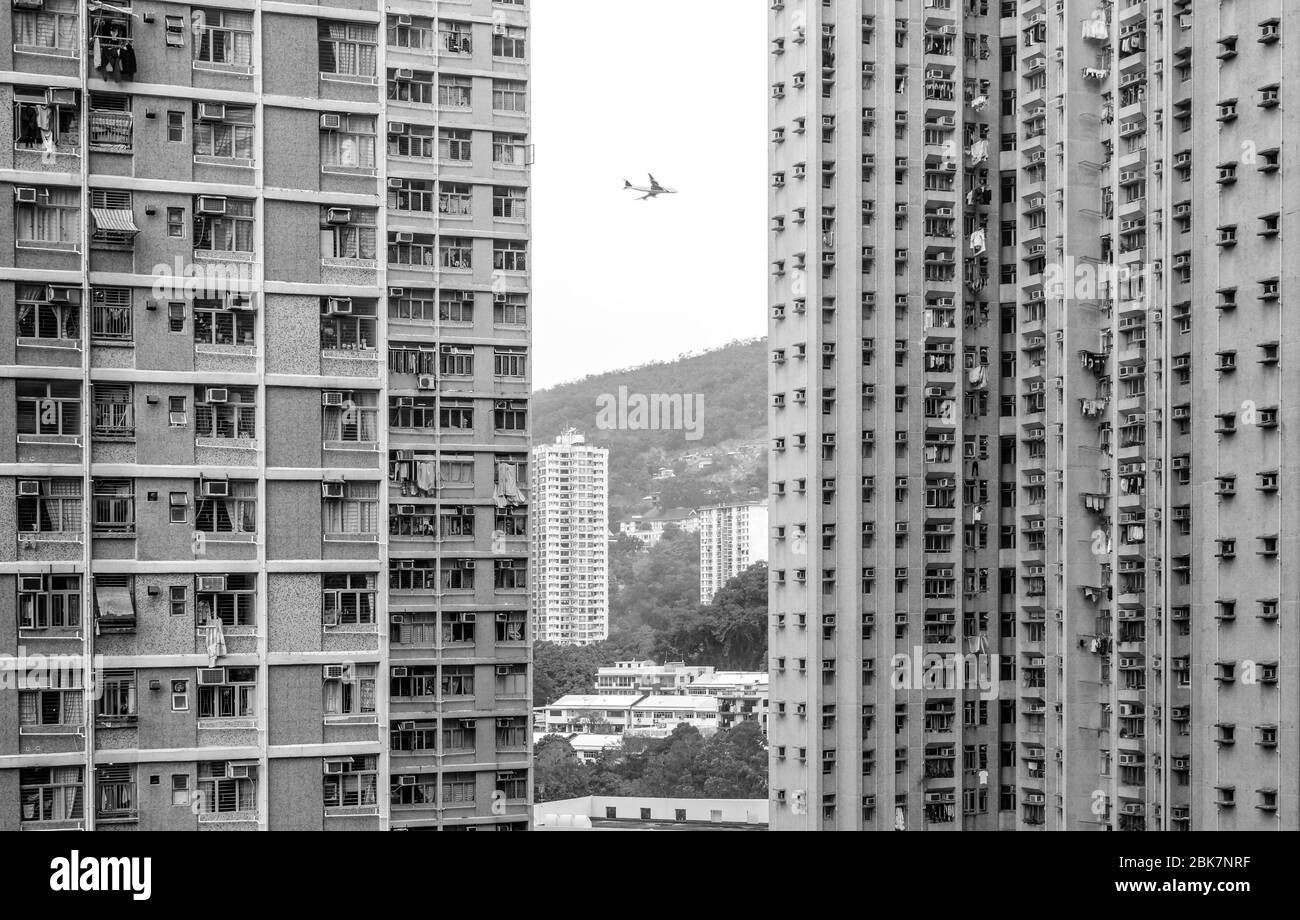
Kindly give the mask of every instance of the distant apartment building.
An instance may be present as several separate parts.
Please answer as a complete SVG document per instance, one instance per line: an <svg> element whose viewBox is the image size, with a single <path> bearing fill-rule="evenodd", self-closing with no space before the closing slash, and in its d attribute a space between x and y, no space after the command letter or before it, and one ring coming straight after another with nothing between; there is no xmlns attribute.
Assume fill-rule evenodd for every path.
<svg viewBox="0 0 1300 920"><path fill-rule="evenodd" d="M530 226L529 10L524 0L324 0L314 3L17 0L0 11L0 95L12 113L0 161L0 654L103 656L96 695L75 668L0 694L0 829L525 830L531 818L529 562Z"/></svg>
<svg viewBox="0 0 1300 920"><path fill-rule="evenodd" d="M766 733L768 725L769 676L767 672L712 671L693 681L681 691L687 695L712 696L718 700L719 729L729 729L742 722L753 721Z"/></svg>
<svg viewBox="0 0 1300 920"><path fill-rule="evenodd" d="M1300 66L1286 50L1300 24L1300 7L1280 0L1106 2L1099 0L826 3L780 0L769 8L771 580L770 596L772 828L783 830L1293 830L1300 826L1295 617L1299 592L1297 466L1285 434L1300 425L1300 400L1286 403L1300 360L1284 294L1299 283L1300 264L1282 242L1300 201L1284 165ZM925 655L975 666L928 682L910 665Z"/></svg>
<svg viewBox="0 0 1300 920"><path fill-rule="evenodd" d="M547 445L537 445L533 450L532 607L535 640L568 645L585 645L607 639L609 626L608 449L587 445L583 436L570 429Z"/></svg>
<svg viewBox="0 0 1300 920"><path fill-rule="evenodd" d="M681 693L695 681L705 675L711 675L715 669L710 666L688 666L681 662L666 662L661 665L652 660L636 661L618 661L612 666L598 668L594 686L596 694L614 694Z"/></svg>
<svg viewBox="0 0 1300 920"><path fill-rule="evenodd" d="M712 734L719 726L719 703L716 697L679 694L648 694L624 695L573 694L563 697L547 706L535 708L535 720L538 732L565 734L634 734L656 737L668 736L680 724L692 725L704 734Z"/></svg>
<svg viewBox="0 0 1300 920"><path fill-rule="evenodd" d="M647 548L654 548L662 539L665 532L671 527L686 533L697 533L700 527L698 513L689 509L679 508L667 511L635 516L618 524L619 533L637 540Z"/></svg>
<svg viewBox="0 0 1300 920"><path fill-rule="evenodd" d="M717 592L731 579L757 562L767 561L768 555L768 509L766 501L705 507L698 510L700 541L700 603L710 603Z"/></svg>

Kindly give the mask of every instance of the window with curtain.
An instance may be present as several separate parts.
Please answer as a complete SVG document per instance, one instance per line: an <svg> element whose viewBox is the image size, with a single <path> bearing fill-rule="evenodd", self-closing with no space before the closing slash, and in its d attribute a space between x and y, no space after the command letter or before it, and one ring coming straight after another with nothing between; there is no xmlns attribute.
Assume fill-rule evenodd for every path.
<svg viewBox="0 0 1300 920"><path fill-rule="evenodd" d="M56 51L70 55L76 52L80 33L76 0L46 0L39 10L13 9L12 16L14 45L19 48L35 48L45 51Z"/></svg>
<svg viewBox="0 0 1300 920"><path fill-rule="evenodd" d="M353 391L344 393L344 400L341 406L323 406L322 411L322 442L372 443L377 441L377 419L378 413L377 394L373 392Z"/></svg>
<svg viewBox="0 0 1300 920"><path fill-rule="evenodd" d="M323 778L323 803L326 808L377 804L377 759L374 754L364 756L326 760L326 774Z"/></svg>
<svg viewBox="0 0 1300 920"><path fill-rule="evenodd" d="M332 534L378 534L378 506L379 484L375 482L346 482L344 486L344 497L324 499L324 532Z"/></svg>
<svg viewBox="0 0 1300 920"><path fill-rule="evenodd" d="M252 60L252 31L253 17L251 12L205 8L195 8L192 12L195 37L193 44L193 61L235 67L250 67Z"/></svg>
<svg viewBox="0 0 1300 920"><path fill-rule="evenodd" d="M320 156L322 168L374 170L375 166L376 136L376 124L373 116L342 115L339 129L323 129L320 133Z"/></svg>
<svg viewBox="0 0 1300 920"><path fill-rule="evenodd" d="M319 66L320 73L354 77L377 78L377 27L373 24L320 21L318 29Z"/></svg>
<svg viewBox="0 0 1300 920"><path fill-rule="evenodd" d="M358 715L376 713L376 681L377 665L352 665L352 677L336 679L327 679L323 681L324 695L324 714L329 715Z"/></svg>
<svg viewBox="0 0 1300 920"><path fill-rule="evenodd" d="M83 768L79 766L25 768L19 770L19 781L21 808L21 821L26 822L41 822L79 820L84 817Z"/></svg>
<svg viewBox="0 0 1300 920"><path fill-rule="evenodd" d="M193 152L195 156L240 160L251 163L254 158L254 142L255 130L252 107L226 104L223 118L219 121L199 119L197 102L194 107L193 130Z"/></svg>
<svg viewBox="0 0 1300 920"><path fill-rule="evenodd" d="M254 232L254 201L246 199L226 199L226 210L224 214L200 214L195 208L194 229L194 250L199 251L226 252L252 252Z"/></svg>
<svg viewBox="0 0 1300 920"><path fill-rule="evenodd" d="M61 244L66 247L77 246L80 241L81 201L79 188L43 187L37 189L37 202L33 204L18 204L15 208L17 240L21 242Z"/></svg>

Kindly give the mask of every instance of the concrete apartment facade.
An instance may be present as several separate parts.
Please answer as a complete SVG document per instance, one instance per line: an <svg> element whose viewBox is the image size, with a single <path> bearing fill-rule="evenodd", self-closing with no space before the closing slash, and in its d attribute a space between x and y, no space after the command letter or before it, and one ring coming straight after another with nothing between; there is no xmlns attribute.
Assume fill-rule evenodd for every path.
<svg viewBox="0 0 1300 920"><path fill-rule="evenodd" d="M766 502L751 502L742 504L710 506L698 510L700 544L700 603L710 603L718 591L731 579L755 563L767 560L768 552L768 507Z"/></svg>
<svg viewBox="0 0 1300 920"><path fill-rule="evenodd" d="M534 523L532 534L532 608L535 640L568 645L587 645L609 637L609 598L608 449L587 445L583 436L571 430L556 438L555 443L533 447Z"/></svg>
<svg viewBox="0 0 1300 920"><path fill-rule="evenodd" d="M0 91L14 111L12 134L0 143L0 487L0 653L94 657L99 693L75 670L0 689L0 829L525 829L530 819L530 632L528 628L529 162L528 8L512 0L190 4L22 0L0 14Z"/></svg>
<svg viewBox="0 0 1300 920"><path fill-rule="evenodd" d="M1285 351L1278 295L1289 277L1277 231L1296 194L1278 170L1284 137L1295 135L1280 96L1295 65L1280 49L1295 12L1277 0L1209 4L1067 0L832 3L780 0L771 4L771 660L772 826L777 829L1266 829L1297 826L1295 699L1296 638L1285 626L1297 589L1281 562L1295 551L1296 511L1285 495Z"/></svg>

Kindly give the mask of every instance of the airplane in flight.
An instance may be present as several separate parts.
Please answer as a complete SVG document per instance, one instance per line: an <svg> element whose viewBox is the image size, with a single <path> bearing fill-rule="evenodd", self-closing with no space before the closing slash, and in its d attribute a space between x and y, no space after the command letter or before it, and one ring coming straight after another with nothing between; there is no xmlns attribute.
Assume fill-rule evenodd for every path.
<svg viewBox="0 0 1300 920"><path fill-rule="evenodd" d="M653 175L648 174L650 185L647 187L637 186L625 180L625 189L629 189L646 193L636 200L644 200L654 198L662 194L676 194L677 190L663 186L657 181Z"/></svg>

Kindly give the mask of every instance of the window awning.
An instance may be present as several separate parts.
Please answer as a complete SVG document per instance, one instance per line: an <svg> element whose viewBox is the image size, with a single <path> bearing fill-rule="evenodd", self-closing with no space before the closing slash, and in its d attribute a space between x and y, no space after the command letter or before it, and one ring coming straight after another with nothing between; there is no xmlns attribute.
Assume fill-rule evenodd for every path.
<svg viewBox="0 0 1300 920"><path fill-rule="evenodd" d="M135 615L133 599L130 589L124 586L96 586L95 591L96 602L98 607L98 618L103 621L134 621Z"/></svg>
<svg viewBox="0 0 1300 920"><path fill-rule="evenodd" d="M139 228L134 224L132 211L124 210L100 208L91 208L92 216L97 230L133 233L139 232Z"/></svg>

